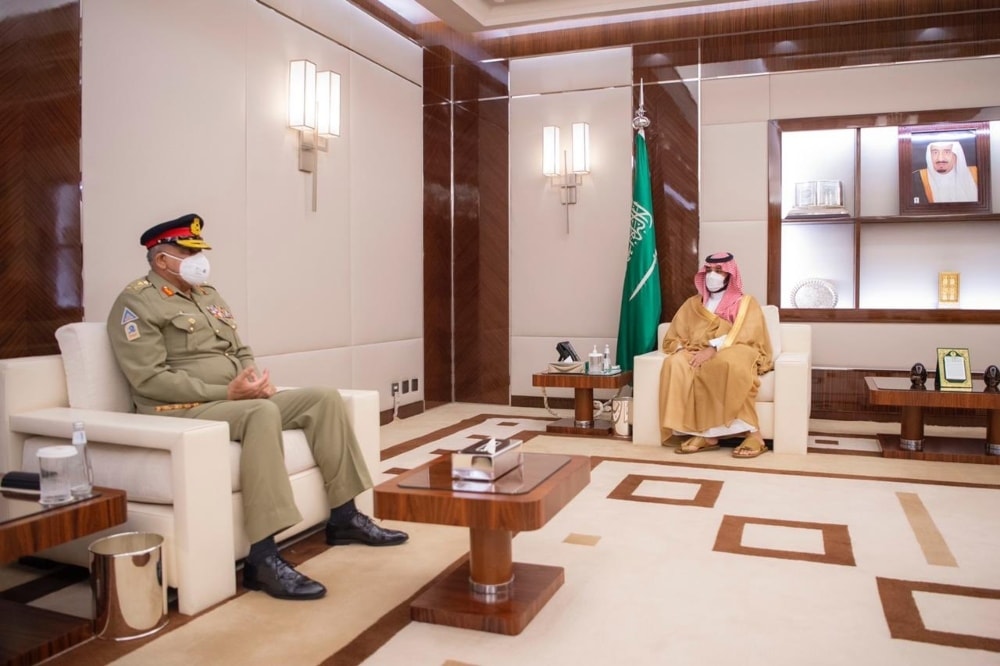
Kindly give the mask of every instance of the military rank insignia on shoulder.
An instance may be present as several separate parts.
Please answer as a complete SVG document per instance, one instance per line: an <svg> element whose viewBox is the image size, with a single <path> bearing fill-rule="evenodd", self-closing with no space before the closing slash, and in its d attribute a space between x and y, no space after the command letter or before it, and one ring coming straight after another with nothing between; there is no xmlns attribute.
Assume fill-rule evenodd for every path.
<svg viewBox="0 0 1000 666"><path fill-rule="evenodd" d="M126 288L131 291L136 292L141 291L141 290L152 286L152 283L148 280L144 278L141 278L129 284Z"/></svg>

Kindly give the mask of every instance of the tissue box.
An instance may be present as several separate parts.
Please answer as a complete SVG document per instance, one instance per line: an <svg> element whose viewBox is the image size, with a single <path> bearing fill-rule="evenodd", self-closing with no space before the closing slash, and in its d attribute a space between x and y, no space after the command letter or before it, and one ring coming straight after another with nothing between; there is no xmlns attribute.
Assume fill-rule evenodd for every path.
<svg viewBox="0 0 1000 666"><path fill-rule="evenodd" d="M585 362L581 361L570 361L568 362L549 362L547 370L550 373L585 373Z"/></svg>
<svg viewBox="0 0 1000 666"><path fill-rule="evenodd" d="M465 481L479 481L492 482L521 465L523 458L521 447L521 440L511 439L484 439L452 454L452 478Z"/></svg>

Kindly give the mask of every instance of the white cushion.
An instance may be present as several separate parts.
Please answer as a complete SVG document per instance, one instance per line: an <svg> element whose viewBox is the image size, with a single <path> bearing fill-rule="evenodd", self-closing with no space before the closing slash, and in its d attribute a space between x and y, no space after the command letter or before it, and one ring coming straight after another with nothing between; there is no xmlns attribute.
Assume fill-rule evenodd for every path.
<svg viewBox="0 0 1000 666"><path fill-rule="evenodd" d="M124 412L133 411L128 382L121 372L114 357L104 323L90 322L65 324L56 330L55 335L59 345L66 377L69 403L71 408Z"/></svg>
<svg viewBox="0 0 1000 666"><path fill-rule="evenodd" d="M125 490L129 501L171 505L174 503L171 461L169 451L122 446L98 442L89 442L88 449L94 471L95 485ZM283 430L283 445L285 466L289 476L305 471L316 466L303 430ZM38 472L37 451L42 447L66 443L65 439L37 436L28 438L24 444L23 470ZM242 448L238 442L230 442L230 485L234 493L240 491L240 459Z"/></svg>

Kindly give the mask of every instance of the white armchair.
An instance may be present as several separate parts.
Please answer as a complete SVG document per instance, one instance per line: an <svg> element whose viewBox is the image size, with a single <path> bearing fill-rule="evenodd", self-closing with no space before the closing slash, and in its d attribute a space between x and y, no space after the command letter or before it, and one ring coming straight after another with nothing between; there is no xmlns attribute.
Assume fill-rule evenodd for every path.
<svg viewBox="0 0 1000 666"><path fill-rule="evenodd" d="M247 554L250 545L244 532L238 470L241 447L229 437L228 425L223 422L131 413L127 381L117 368L103 323L81 323L64 326L57 333L61 355L0 359L0 471L37 469L37 449L69 440L74 421L85 422L96 485L124 489L127 494L127 524L41 553L51 559L86 566L90 560L86 545L103 535L133 530L163 535L166 584L177 589L179 612L192 615L235 594L235 560ZM279 541L323 522L329 514L322 478L301 430L284 431L285 464L303 521L276 536ZM340 391L370 472L376 476L380 459L378 391L344 390ZM371 491L356 499L360 510L371 513Z"/></svg>
<svg viewBox="0 0 1000 666"><path fill-rule="evenodd" d="M763 375L756 402L756 409L763 438L772 440L773 452L780 453L806 454L807 449L811 395L811 327L807 324L780 323L778 307L768 304L763 309L771 339L774 362L774 370ZM656 446L661 444L659 413L659 395L660 373L665 354L660 349L635 357L633 379L633 444ZM661 343L669 325L668 321L658 326L657 341Z"/></svg>

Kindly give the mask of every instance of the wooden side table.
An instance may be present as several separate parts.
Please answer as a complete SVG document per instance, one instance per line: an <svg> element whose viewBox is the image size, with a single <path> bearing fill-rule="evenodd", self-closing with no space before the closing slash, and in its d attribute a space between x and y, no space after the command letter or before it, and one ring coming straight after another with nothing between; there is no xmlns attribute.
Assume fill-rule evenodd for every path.
<svg viewBox="0 0 1000 666"><path fill-rule="evenodd" d="M547 387L573 388L575 396L575 417L571 419L560 419L548 425L546 431L555 433L600 436L609 436L613 430L613 423L607 419L594 419L593 396L594 389L620 389L632 382L632 371L624 371L616 374L554 373L546 372L533 374L532 386Z"/></svg>
<svg viewBox="0 0 1000 666"><path fill-rule="evenodd" d="M105 488L95 488L95 497L45 509L39 505L37 496L4 492L0 501L3 505L0 514L0 562L6 562L124 523L126 519L126 495L124 491ZM24 665L37 663L94 636L92 619L72 616L0 599L0 663Z"/></svg>
<svg viewBox="0 0 1000 666"><path fill-rule="evenodd" d="M933 386L922 389L912 389L909 377L864 377L871 404L901 407L901 436L879 435L878 439L883 450L883 457L910 458L928 460L1000 464L1000 393L986 391L984 382L973 379L973 390L967 392L934 390ZM924 437L923 409L931 407L943 407L957 409L983 409L987 411L986 442L966 438Z"/></svg>

